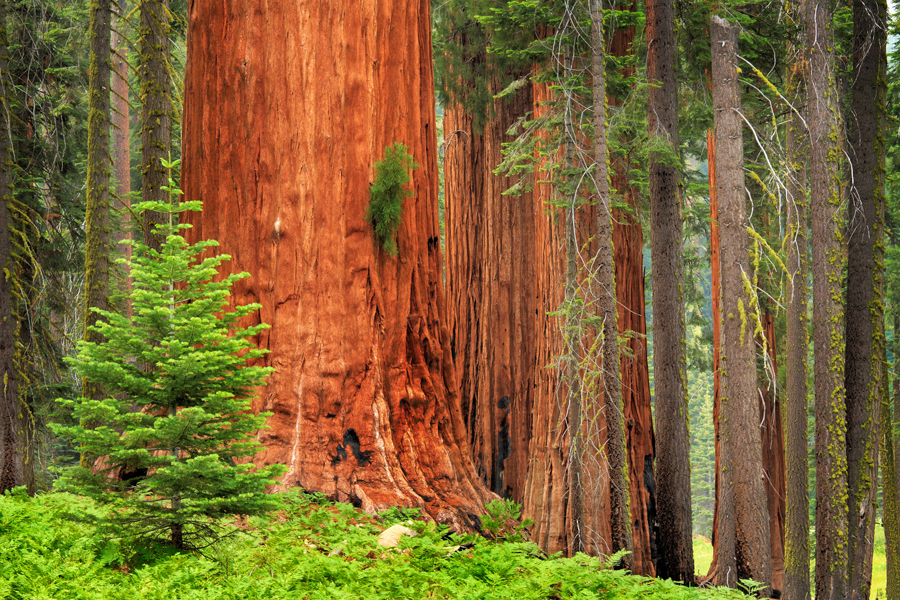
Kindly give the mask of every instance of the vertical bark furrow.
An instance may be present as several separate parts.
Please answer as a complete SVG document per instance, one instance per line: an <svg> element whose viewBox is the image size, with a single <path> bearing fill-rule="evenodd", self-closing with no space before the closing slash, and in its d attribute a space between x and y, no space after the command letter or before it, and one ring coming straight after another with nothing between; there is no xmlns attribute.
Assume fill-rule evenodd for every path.
<svg viewBox="0 0 900 600"><path fill-rule="evenodd" d="M492 173L502 159L502 144L512 140L505 132L521 117L531 110L531 88L526 86L510 99L494 101L495 117L486 123L482 132L475 130L473 116L460 106L447 109L444 122L447 273L450 325L456 353L454 358L460 382L460 396L476 467L491 491L519 502L523 501L534 389L535 325L539 321L534 282L539 275L533 268L535 248L535 206L532 194L502 196L514 180Z"/></svg>

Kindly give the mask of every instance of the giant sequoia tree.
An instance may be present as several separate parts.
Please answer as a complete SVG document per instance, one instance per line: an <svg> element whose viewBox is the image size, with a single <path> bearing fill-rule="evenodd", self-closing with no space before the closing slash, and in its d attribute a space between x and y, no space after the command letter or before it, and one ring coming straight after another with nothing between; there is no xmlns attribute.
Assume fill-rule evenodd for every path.
<svg viewBox="0 0 900 600"><path fill-rule="evenodd" d="M468 452L446 322L437 211L437 174L429 4L421 1L300 3L197 0L190 7L184 120L183 187L188 199L203 201L204 210L193 231L197 238L215 238L233 258L231 268L253 274L233 291L237 303L255 301L263 305L256 318L273 326L256 341L271 352L265 361L277 369L254 409L274 412L260 438L265 447L256 462L287 464L283 485L314 489L372 511L395 505L420 506L435 519L465 527L491 495L477 476ZM413 173L412 195L403 202L395 258L382 249L366 216L374 165L393 142L405 143L420 168Z"/></svg>

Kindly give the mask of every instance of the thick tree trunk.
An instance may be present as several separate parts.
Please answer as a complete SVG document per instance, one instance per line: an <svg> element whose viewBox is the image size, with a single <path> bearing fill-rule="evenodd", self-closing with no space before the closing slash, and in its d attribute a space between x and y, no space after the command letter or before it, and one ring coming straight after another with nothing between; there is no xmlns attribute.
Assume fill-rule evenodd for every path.
<svg viewBox="0 0 900 600"><path fill-rule="evenodd" d="M161 161L171 159L171 126L172 104L170 78L170 17L168 0L140 0L140 36L139 40L141 97L142 201L168 202L168 193L161 188L167 184L169 173ZM162 215L154 211L146 211L143 216L142 228L143 240L148 247L159 250L162 240L152 233L154 226L160 222Z"/></svg>
<svg viewBox="0 0 900 600"><path fill-rule="evenodd" d="M641 224L633 212L614 207L613 212L613 239L616 287L618 334L626 339L627 352L621 354L621 373L622 399L628 457L631 521L633 525L633 542L634 572L646 576L655 576L657 523L654 463L654 444L648 362L643 260L643 232ZM636 195L628 180L629 165L626 160L613 160L612 185L621 199L629 205L632 211L637 211ZM633 26L615 31L608 50L613 56L626 56L633 53L635 30ZM619 105L616 98L608 96L609 106ZM630 68L624 75L631 76L634 70Z"/></svg>
<svg viewBox="0 0 900 600"><path fill-rule="evenodd" d="M694 567L692 543L690 473L685 351L684 301L683 294L682 208L678 168L671 164L679 149L677 126L678 109L675 70L674 4L670 0L654 0L647 3L648 77L649 84L648 121L650 136L666 149L667 157L651 152L649 179L651 215L651 245L653 289L654 379L656 409L658 512L660 525L658 575L688 583L694 583Z"/></svg>
<svg viewBox="0 0 900 600"><path fill-rule="evenodd" d="M844 340L841 280L842 254L842 225L841 208L844 199L841 187L842 153L840 115L835 69L832 11L827 3L807 2L806 24L809 59L808 104L808 123L810 138L810 170L814 344L815 402L816 426L816 514L815 597L819 600L843 599L847 596L848 544L846 427L846 407L844 383Z"/></svg>
<svg viewBox="0 0 900 600"><path fill-rule="evenodd" d="M563 303L563 286L558 283L566 277L563 220L557 212L552 213L545 207L553 192L551 184L539 182L534 188L535 216L535 272L539 274L535 290L539 308L536 330L537 346L535 365L535 389L532 436L530 444L523 515L535 521L532 539L546 551L572 553L574 536L571 503L573 498L568 492L568 477L566 469L569 449L568 439L563 425L563 403L559 401L567 393L561 370L554 364L564 352L558 319L548 313ZM534 113L537 118L547 111L545 104L550 98L549 87L544 84L535 84L533 88ZM598 532L604 523L595 523Z"/></svg>
<svg viewBox="0 0 900 600"><path fill-rule="evenodd" d="M260 438L265 447L256 463L287 463L283 484L317 490L371 512L395 505L418 506L438 521L469 529L491 495L478 477L469 455L447 328L437 210L437 172L429 4L421 1L309 4L197 0L190 7L185 99L183 185L186 197L206 204L190 235L193 240L213 237L232 258L232 270L249 270L253 276L234 287L235 302L260 301L259 320L273 326L257 342L272 351L265 362L277 368L253 409L274 412ZM405 200L397 241L399 255L391 258L381 247L366 216L374 164L394 141L404 143L420 166L413 174L412 197Z"/></svg>
<svg viewBox="0 0 900 600"><path fill-rule="evenodd" d="M98 342L100 335L87 329L100 318L91 309L96 308L108 311L111 307L109 297L110 273L112 269L111 250L110 188L111 174L110 140L111 8L111 0L92 0L90 12L90 64L88 144L85 222L85 330L84 339L89 342ZM84 381L83 397L99 399L103 392L96 383Z"/></svg>
<svg viewBox="0 0 900 600"><path fill-rule="evenodd" d="M12 215L9 206L13 201L12 192L13 182L11 140L9 135L7 82L9 73L8 42L6 24L7 0L0 0L0 98L3 104L0 111L0 191L2 198L0 205L0 264L8 276L0 278L0 370L4 384L0 396L0 494L25 483L22 420L19 416L19 385L20 377L17 365L18 351L18 321L13 305L15 294L14 286L17 273L12 242L10 235Z"/></svg>
<svg viewBox="0 0 900 600"><path fill-rule="evenodd" d="M445 111L444 171L448 309L453 352L459 377L461 403L476 467L490 489L501 496L523 502L536 375L535 371L537 324L546 308L537 304L535 258L536 211L541 212L530 192L517 196L502 196L514 180L492 173L502 159L502 144L513 140L505 133L518 119L532 110L531 86L523 87L509 101L495 100L496 117L487 122L482 133L475 130L474 116L458 105Z"/></svg>
<svg viewBox="0 0 900 600"><path fill-rule="evenodd" d="M809 529L808 393L807 388L808 365L807 354L809 340L808 325L807 213L806 168L808 157L808 137L805 123L800 114L793 112L788 125L787 146L789 172L787 176L787 276L785 294L787 298L786 347L785 363L786 391L784 421L787 434L785 442L786 482L785 566L783 596L784 600L810 600ZM796 65L790 70L788 87L794 107L801 106L803 77L800 66Z"/></svg>
<svg viewBox="0 0 900 600"><path fill-rule="evenodd" d="M621 562L623 568L634 571L632 528L629 505L629 484L623 423L622 390L618 336L612 217L612 207L609 185L607 135L605 69L605 44L603 38L603 17L599 0L590 0L591 28L593 103L593 150L594 166L593 177L597 192L597 199L594 209L597 251L594 265L602 332L603 402L606 424L611 540L612 553L624 550L628 552Z"/></svg>
<svg viewBox="0 0 900 600"><path fill-rule="evenodd" d="M867 600L871 588L878 477L882 396L885 390L881 380L885 377L886 347L884 319L884 267L886 75L887 6L884 0L855 0L853 4L854 38L853 42L852 117L849 124L849 140L853 182L847 192L851 201L848 228L847 304L846 309L846 369L848 500L849 532L848 568L849 598Z"/></svg>
<svg viewBox="0 0 900 600"><path fill-rule="evenodd" d="M740 96L737 77L737 30L722 18L714 16L711 21L713 101L715 110L716 172L718 190L721 273L722 346L720 351L721 389L719 430L722 453L720 476L720 504L717 555L721 583L734 587L739 579L750 578L767 586L771 584L770 542L761 448L760 417L757 400L757 377L753 328L759 310L745 283L750 276L749 236L743 170L742 121L740 115ZM733 560L736 568L732 578L729 573ZM732 508L734 520L727 514Z"/></svg>

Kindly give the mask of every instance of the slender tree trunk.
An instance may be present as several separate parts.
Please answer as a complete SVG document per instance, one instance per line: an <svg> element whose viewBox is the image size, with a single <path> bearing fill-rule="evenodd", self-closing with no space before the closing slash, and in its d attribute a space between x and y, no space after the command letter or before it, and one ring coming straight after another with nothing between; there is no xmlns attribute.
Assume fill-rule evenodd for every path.
<svg viewBox="0 0 900 600"><path fill-rule="evenodd" d="M90 12L90 66L88 144L85 225L85 341L98 342L101 336L87 328L96 323L99 318L91 309L110 310L110 280L109 275L112 268L111 249L110 187L111 175L110 134L111 14L111 0L92 0ZM84 381L83 394L86 398L99 399L103 392L96 383ZM90 458L82 456L84 462Z"/></svg>
<svg viewBox="0 0 900 600"><path fill-rule="evenodd" d="M674 6L671 0L653 0L647 3L648 79L649 84L648 123L651 140L666 148L666 157L657 152L651 153L649 178L651 217L651 252L652 260L655 412L657 443L657 504L660 526L658 576L694 584L694 566L692 541L688 414L686 379L683 280L682 213L679 169L671 164L679 151L677 124L678 111L675 66Z"/></svg>
<svg viewBox="0 0 900 600"><path fill-rule="evenodd" d="M449 107L444 112L444 164L448 310L453 351L460 384L460 398L476 468L492 492L523 503L535 390L536 342L538 326L544 307L537 304L536 284L540 275L535 269L535 212L540 210L530 192L514 197L502 196L515 180L492 173L502 159L502 144L513 140L506 132L520 118L532 110L532 88L526 85L509 100L495 100L496 117L486 123L482 132L475 131L473 114L461 106Z"/></svg>
<svg viewBox="0 0 900 600"><path fill-rule="evenodd" d="M190 7L185 97L183 187L187 198L205 202L190 240L214 238L232 258L231 269L252 272L232 290L236 302L260 301L262 309L253 317L273 327L259 336L258 345L271 350L264 362L278 368L252 409L274 412L259 437L265 448L255 459L256 464L284 463L289 467L282 484L318 490L338 500L354 502L370 513L393 505L417 506L437 521L470 530L485 501L495 497L477 476L466 441L446 315L437 205L437 163L429 3L409 0L326 4L252 0L217 2L197 0ZM393 258L383 250L366 215L374 164L394 141L404 143L421 167L412 174L412 196L405 200L397 240L399 255Z"/></svg>
<svg viewBox="0 0 900 600"><path fill-rule="evenodd" d="M843 599L847 596L848 544L846 427L846 400L844 385L844 340L841 280L842 254L842 226L841 207L843 203L841 180L842 135L835 69L832 11L829 4L810 0L807 4L807 38L809 55L808 120L810 139L810 170L814 341L815 403L816 425L816 548L815 597L819 600Z"/></svg>
<svg viewBox="0 0 900 600"><path fill-rule="evenodd" d="M116 185L115 189L116 203L121 213L119 226L115 232L116 246L128 260L131 256L131 244L117 245L120 241L131 238L130 193L131 189L130 142L130 123L128 42L119 30L124 30L126 24L124 18L119 18L115 29L111 32L112 62L112 88L113 98L111 110L113 135L112 144L113 152L112 159ZM120 11L124 14L129 10L126 2L120 1ZM128 289L129 282L127 275L120 285L120 289Z"/></svg>
<svg viewBox="0 0 900 600"><path fill-rule="evenodd" d="M787 177L787 235L786 239L788 276L785 293L787 298L786 345L785 365L786 389L784 420L787 433L785 452L787 491L786 502L784 600L810 600L809 525L808 397L807 386L808 367L807 350L809 341L808 324L807 214L806 167L808 160L808 136L804 120L800 114L793 112L789 121L787 135L788 172ZM789 97L796 108L802 105L803 91L803 75L800 65L795 65L790 71L788 78Z"/></svg>
<svg viewBox="0 0 900 600"><path fill-rule="evenodd" d="M0 278L0 370L2 374L3 388L0 392L0 494L25 483L23 447L25 443L20 416L19 382L20 377L17 365L19 326L13 306L15 295L14 287L18 271L15 265L14 251L10 233L12 226L12 215L9 206L14 200L12 195L13 179L9 114L9 99L6 83L9 79L9 55L6 23L7 11L7 0L0 0L0 191L2 198L0 205L0 263L7 276Z"/></svg>
<svg viewBox="0 0 900 600"><path fill-rule="evenodd" d="M562 356L562 365L565 372L566 396L566 429L568 441L568 458L566 466L568 477L569 513L567 517L571 522L572 533L569 549L570 554L583 552L590 547L589 532L585 526L585 477L584 473L585 439L583 428L583 413L582 378L580 361L582 332L580 308L577 254L579 247L576 233L580 199L577 191L568 191L568 203L563 210L565 222L565 253L566 263L564 325L563 336L564 352ZM573 154L572 141L566 136L564 153L566 164L571 164ZM566 111L565 115L567 131L572 127L571 112ZM569 57L563 57L563 61L569 61Z"/></svg>
<svg viewBox="0 0 900 600"><path fill-rule="evenodd" d="M626 339L627 352L621 352L621 373L622 399L628 457L630 496L629 506L633 528L634 573L649 576L655 575L656 547L657 531L654 461L654 441L649 380L643 262L643 230L633 211L637 210L636 194L629 182L628 174L630 167L627 158L613 161L612 186L631 210L613 208L613 240L619 336ZM616 30L610 43L609 53L620 58L634 54L635 25ZM619 105L618 99L608 94L607 99L609 106ZM634 68L628 67L621 73L627 77L633 76ZM633 3L627 10L635 10Z"/></svg>
<svg viewBox="0 0 900 600"><path fill-rule="evenodd" d="M603 38L603 17L599 0L591 0L591 30L593 97L593 148L595 169L592 175L598 192L594 212L596 221L595 232L598 250L595 265L595 275L599 288L599 308L603 339L602 343L604 408L607 426L607 453L609 465L611 552L625 550L629 553L622 561L623 568L634 570L632 530L629 506L629 483L622 413L622 383L620 379L614 255L608 164L605 73L605 44Z"/></svg>
<svg viewBox="0 0 900 600"><path fill-rule="evenodd" d="M885 373L886 349L884 321L884 256L886 77L887 8L884 0L855 0L853 4L854 24L852 96L853 116L848 127L853 183L848 190L849 203L846 332L846 374L848 499L849 532L848 575L850 598L868 599L871 585L878 478L881 396L885 389L882 383Z"/></svg>
<svg viewBox="0 0 900 600"><path fill-rule="evenodd" d="M707 129L708 180L710 199L710 237L711 287L713 291L711 301L713 324L713 411L715 462L714 486L715 498L713 509L712 540L713 555L706 579L712 579L719 585L726 585L729 572L733 572L734 565L731 559L726 563L722 578L718 578L719 533L720 494L725 492L720 485L720 471L722 464L722 453L724 449L720 439L720 422L721 374L720 370L721 360L721 296L718 292L721 288L721 272L719 222L718 189L716 166L716 150L714 129ZM733 503L730 495L722 500L729 504L729 520L733 520ZM733 526L729 525L732 531L728 534L728 544L733 547ZM728 552L733 557L733 549Z"/></svg>
<svg viewBox="0 0 900 600"><path fill-rule="evenodd" d="M167 183L169 174L161 160L170 160L171 146L171 118L173 109L170 80L170 16L168 0L140 0L140 36L139 40L141 97L142 201L168 202L168 194L162 187ZM142 230L144 243L151 248L159 250L162 240L152 233L154 226L160 222L162 215L154 211L146 211L143 216Z"/></svg>
<svg viewBox="0 0 900 600"><path fill-rule="evenodd" d="M898 449L893 438L893 421L889 393L884 393L881 418L882 432L882 483L883 505L882 518L885 535L887 560L887 599L892 600L900 598L900 517L898 517L898 470ZM900 413L898 406L900 402L900 335L900 312L895 312L894 317L893 351L894 357L893 406L893 416L897 417ZM887 377L883 382L884 387L888 388Z"/></svg>
<svg viewBox="0 0 900 600"><path fill-rule="evenodd" d="M748 284L751 279L746 191L744 185L742 127L739 87L737 77L737 29L715 15L711 21L713 101L715 110L716 168L721 260L722 345L720 350L721 388L720 411L720 446L723 451L720 475L720 506L717 554L721 584L733 586L741 579L750 578L767 586L771 583L770 540L762 461L754 330L759 311ZM733 560L736 571L729 575ZM727 514L732 508L734 520Z"/></svg>

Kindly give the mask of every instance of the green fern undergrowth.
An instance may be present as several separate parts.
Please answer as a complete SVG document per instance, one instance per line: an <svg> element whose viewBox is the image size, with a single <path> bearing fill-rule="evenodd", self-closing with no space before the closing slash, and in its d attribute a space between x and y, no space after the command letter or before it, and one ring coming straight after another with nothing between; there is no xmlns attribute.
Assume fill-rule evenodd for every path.
<svg viewBox="0 0 900 600"><path fill-rule="evenodd" d="M734 590L685 588L669 582L628 575L611 569L600 559L580 555L571 559L547 556L529 542L499 542L473 535L450 535L446 528L418 519L416 510L392 509L374 518L346 504L331 503L319 494L285 492L283 510L237 522L222 522L233 534L200 553L177 552L171 547L157 543L103 539L93 523L106 509L85 498L64 493L50 493L31 498L20 492L0 497L0 598L37 600L44 599L239 599L364 599L425 598L556 599L571 598L714 599L747 598ZM403 537L399 547L389 549L378 546L377 537L384 528L401 521L419 532L415 538Z"/></svg>

